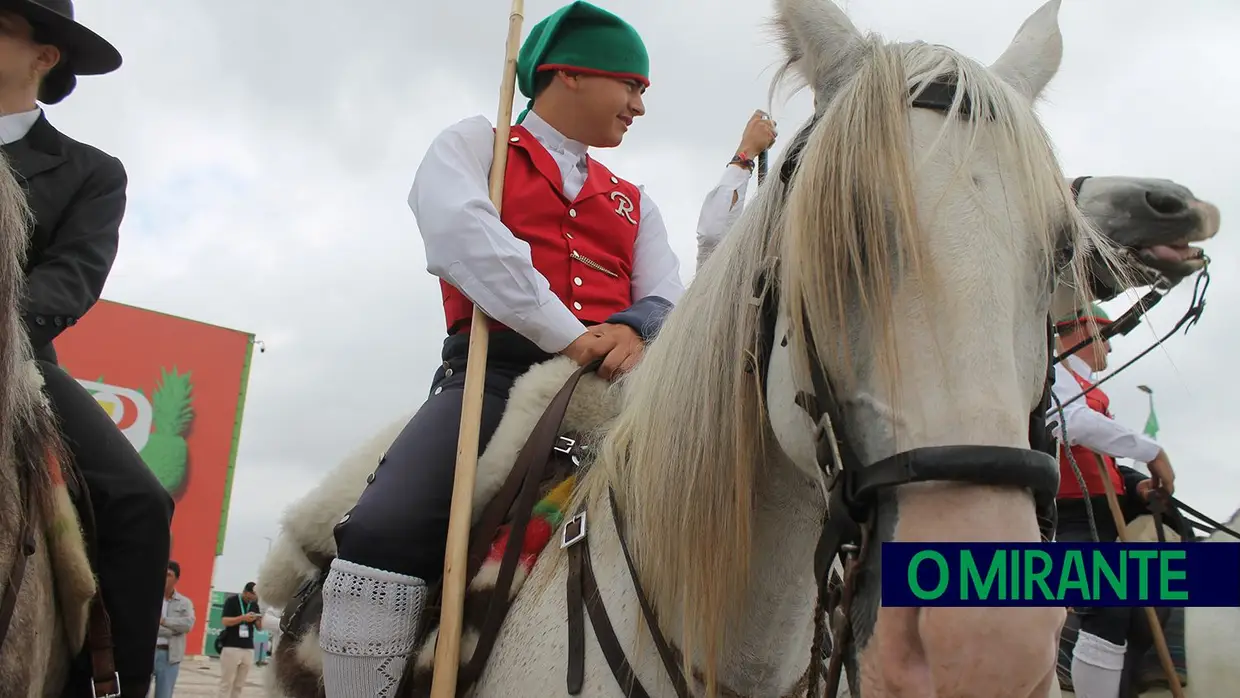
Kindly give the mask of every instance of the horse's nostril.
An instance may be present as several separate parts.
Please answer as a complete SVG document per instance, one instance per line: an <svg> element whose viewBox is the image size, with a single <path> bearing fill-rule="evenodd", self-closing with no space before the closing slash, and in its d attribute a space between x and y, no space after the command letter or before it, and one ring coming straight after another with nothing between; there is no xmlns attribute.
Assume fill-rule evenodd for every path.
<svg viewBox="0 0 1240 698"><path fill-rule="evenodd" d="M1157 213L1164 215L1175 215L1183 213L1187 211L1189 207L1188 202L1181 198L1168 193L1148 191L1145 194L1145 199L1150 208Z"/></svg>

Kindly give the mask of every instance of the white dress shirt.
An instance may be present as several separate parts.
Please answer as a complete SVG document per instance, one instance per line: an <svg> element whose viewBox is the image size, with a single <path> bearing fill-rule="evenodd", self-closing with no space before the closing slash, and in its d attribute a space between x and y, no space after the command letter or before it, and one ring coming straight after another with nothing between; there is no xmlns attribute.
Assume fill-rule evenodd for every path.
<svg viewBox="0 0 1240 698"><path fill-rule="evenodd" d="M718 184L707 195L703 203L698 222L697 233L698 252L697 265L699 270L743 211L747 187L752 175L751 172L738 166L728 166Z"/></svg>
<svg viewBox="0 0 1240 698"><path fill-rule="evenodd" d="M6 145L20 140L25 137L33 126L38 120L42 112L40 108L37 107L33 110L0 116L0 145Z"/></svg>
<svg viewBox="0 0 1240 698"><path fill-rule="evenodd" d="M1148 463L1158 455L1161 449L1157 442L1090 408L1084 397L1068 405L1070 400L1082 391L1073 373L1086 378L1091 384L1095 382L1091 371L1086 363L1077 356L1073 355L1055 366L1055 380L1053 392L1063 406L1063 419L1066 423L1070 446L1079 445L1096 452L1118 458L1126 458L1143 463ZM1046 419L1056 439L1064 443L1058 407L1053 400Z"/></svg>
<svg viewBox="0 0 1240 698"><path fill-rule="evenodd" d="M519 333L550 353L558 353L585 331L585 326L552 291L546 278L532 265L530 246L505 227L490 200L488 178L493 156L494 134L491 122L480 115L461 120L436 137L418 169L408 199L424 243L428 271L458 289L490 317ZM667 230L659 209L641 185L640 223L636 238L631 282L634 301L653 294L676 304L684 291L678 260L669 243ZM544 146L560 168L564 195L574 199L584 185L588 174L587 147L560 134L531 110L521 124Z"/></svg>

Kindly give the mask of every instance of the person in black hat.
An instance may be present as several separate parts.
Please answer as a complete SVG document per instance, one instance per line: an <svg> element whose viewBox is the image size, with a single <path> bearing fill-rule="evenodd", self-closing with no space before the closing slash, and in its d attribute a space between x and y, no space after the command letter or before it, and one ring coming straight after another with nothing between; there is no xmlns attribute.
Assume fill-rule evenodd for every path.
<svg viewBox="0 0 1240 698"><path fill-rule="evenodd" d="M122 163L111 155L61 134L48 121L39 103L57 104L74 90L78 76L106 74L120 68L121 56L111 44L74 20L71 0L0 0L0 147L25 190L34 218L27 249L26 292L22 313L52 407L58 417L68 446L87 486L96 521L97 552L95 563L115 645L113 652L122 697L144 698L151 680L169 553L173 500L94 398L59 366L52 340L82 317L97 302L117 252L120 225L126 205L127 174ZM91 664L85 650L76 660L64 697L91 696ZM97 677L97 695L116 694L113 677Z"/></svg>

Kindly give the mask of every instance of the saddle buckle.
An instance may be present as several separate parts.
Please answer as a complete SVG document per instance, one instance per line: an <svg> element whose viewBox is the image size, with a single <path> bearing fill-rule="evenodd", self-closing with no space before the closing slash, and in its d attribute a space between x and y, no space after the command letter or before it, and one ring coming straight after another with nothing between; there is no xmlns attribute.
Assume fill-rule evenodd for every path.
<svg viewBox="0 0 1240 698"><path fill-rule="evenodd" d="M91 692L92 698L120 698L121 694L120 686L119 673L114 671L112 679L115 688L113 692L106 693L101 695L97 693L97 684L93 679L91 682Z"/></svg>
<svg viewBox="0 0 1240 698"><path fill-rule="evenodd" d="M580 468L582 464L581 459L583 456L583 447L579 444L577 440L562 435L557 437L556 444L558 445L553 446L553 451L566 455L575 468Z"/></svg>
<svg viewBox="0 0 1240 698"><path fill-rule="evenodd" d="M587 525L586 512L583 510L566 521L562 533L561 549L565 549L574 545L585 539L587 534Z"/></svg>

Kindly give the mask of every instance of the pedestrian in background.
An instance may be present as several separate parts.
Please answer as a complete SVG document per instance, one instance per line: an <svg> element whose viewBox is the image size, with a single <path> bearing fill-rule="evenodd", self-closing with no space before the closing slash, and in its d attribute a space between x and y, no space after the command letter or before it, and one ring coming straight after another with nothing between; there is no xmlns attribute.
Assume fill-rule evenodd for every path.
<svg viewBox="0 0 1240 698"><path fill-rule="evenodd" d="M192 600L175 590L181 575L180 565L175 561L170 561L167 566L164 598L156 645L153 676L154 680L154 698L172 698L181 663L185 656L187 635L194 626L195 614Z"/></svg>
<svg viewBox="0 0 1240 698"><path fill-rule="evenodd" d="M263 628L263 614L258 604L254 582L248 582L241 594L229 597L222 607L222 623L224 627L220 634L220 661L221 677L218 690L218 698L240 698L251 666L254 662L254 648L255 632Z"/></svg>

